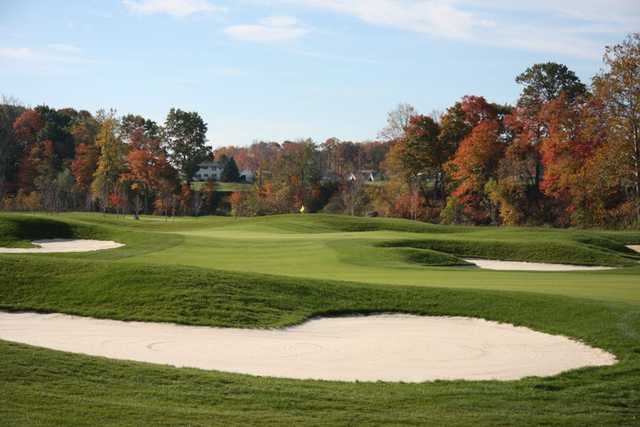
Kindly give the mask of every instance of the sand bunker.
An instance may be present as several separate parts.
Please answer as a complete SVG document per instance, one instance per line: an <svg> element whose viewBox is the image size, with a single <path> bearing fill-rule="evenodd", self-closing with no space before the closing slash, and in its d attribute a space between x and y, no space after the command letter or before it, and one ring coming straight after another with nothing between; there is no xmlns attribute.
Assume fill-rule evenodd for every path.
<svg viewBox="0 0 640 427"><path fill-rule="evenodd" d="M627 247L632 250L640 253L640 245L628 245Z"/></svg>
<svg viewBox="0 0 640 427"><path fill-rule="evenodd" d="M543 271L552 272L575 271L588 271L609 270L614 268L612 267L594 266L584 266L564 264L540 263L490 260L480 259L466 259L464 260L484 269L496 270L527 271Z"/></svg>
<svg viewBox="0 0 640 427"><path fill-rule="evenodd" d="M95 251L118 248L125 245L112 241L61 239L53 239L49 240L38 240L31 242L39 247L33 248L0 248L0 253L62 253Z"/></svg>
<svg viewBox="0 0 640 427"><path fill-rule="evenodd" d="M510 380L531 376L548 376L579 367L610 365L617 361L613 355L566 338L542 333L525 328L478 319L455 317L430 317L403 315L382 315L315 319L296 327L280 330L258 330L181 326L172 324L129 322L102 320L57 314L11 313L0 312L0 339L70 352L121 359L266 376L306 379L419 382L439 379Z"/></svg>

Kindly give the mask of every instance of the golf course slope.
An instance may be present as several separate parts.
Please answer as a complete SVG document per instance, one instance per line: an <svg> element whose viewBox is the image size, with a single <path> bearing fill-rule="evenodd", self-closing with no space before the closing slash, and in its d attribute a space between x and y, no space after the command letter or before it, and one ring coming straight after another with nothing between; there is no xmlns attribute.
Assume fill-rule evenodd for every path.
<svg viewBox="0 0 640 427"><path fill-rule="evenodd" d="M640 231L435 226L411 221L326 215L287 215L258 218L205 217L168 219L144 216L139 220L113 215L69 213L56 215L0 214L0 248L33 248L33 241L56 239L113 241L125 245L113 250L44 254L18 253L0 254L0 327L19 335L0 339L0 424L7 425L421 425L502 425L613 426L640 425L640 254L627 246L640 245ZM395 358L428 371L446 363L458 363L453 376L419 383L427 377L401 379L401 364L387 363L377 372L395 372L395 378L352 376L349 381L337 381L340 369L325 376L313 375L317 362L299 375L323 380L278 378L276 372L241 371L230 366L181 364L204 369L166 367L172 360L142 360L103 351L137 351L158 357L176 352L191 332L170 337L169 343L150 334L128 341L120 331L113 336L120 346L103 339L92 348L55 347L92 343L91 330L50 323L55 319L87 320L93 328L98 322L153 325L250 335L249 340L272 334L295 343L277 346L276 357L289 356L290 365L323 357L314 340L331 339L334 351L350 347L333 343L368 339L354 322L376 319L381 312L385 322L415 316L428 323L414 327L385 324L371 329L373 347L361 353L376 364L375 354L399 350ZM466 259L611 267L600 271L498 271L473 267ZM518 339L523 330L554 341L530 354L543 359L528 359L517 340L505 351L499 339ZM492 357L510 353L518 356L499 367L534 367L499 380L490 379ZM437 353L419 353L426 345L411 333L427 329L446 353L442 360L423 362ZM43 332L49 328L58 343L37 341L32 334L13 328L28 327L30 316ZM572 351L555 352L569 342L588 352L596 350L605 360L578 359ZM338 334L315 333L311 330L350 318ZM256 361L264 347L235 354L238 364ZM482 371L474 378L463 376L472 352ZM458 319L461 325L432 326L441 319ZM493 332L486 336L473 329L482 325ZM306 333L304 340L292 339L296 331ZM236 350L227 344L219 356ZM359 363L354 372L367 369L367 363Z"/></svg>

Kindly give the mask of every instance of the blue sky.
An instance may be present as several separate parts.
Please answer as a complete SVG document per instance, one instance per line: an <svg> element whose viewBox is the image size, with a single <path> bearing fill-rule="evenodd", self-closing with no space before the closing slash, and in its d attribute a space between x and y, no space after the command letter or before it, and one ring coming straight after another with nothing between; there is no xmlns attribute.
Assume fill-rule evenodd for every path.
<svg viewBox="0 0 640 427"><path fill-rule="evenodd" d="M0 94L16 97L28 106L42 104L91 110L114 108L119 114L138 113L161 122L171 107L198 111L209 124L209 138L214 145L246 145L255 140L279 140L311 137L321 142L331 136L346 140L373 139L385 124L387 112L401 102L408 102L424 113L443 110L465 94L482 95L493 102L514 102L520 90L513 78L533 63L548 61L563 62L586 82L600 69L603 46L621 41L628 32L640 30L640 0L540 0L536 1L480 0L105 0L60 1L0 0Z"/></svg>

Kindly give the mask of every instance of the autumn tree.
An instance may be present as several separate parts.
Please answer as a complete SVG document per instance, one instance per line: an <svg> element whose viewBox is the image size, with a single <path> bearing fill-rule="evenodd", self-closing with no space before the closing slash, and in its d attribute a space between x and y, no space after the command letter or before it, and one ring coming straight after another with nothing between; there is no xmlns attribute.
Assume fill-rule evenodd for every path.
<svg viewBox="0 0 640 427"><path fill-rule="evenodd" d="M419 114L417 111L412 105L405 103L400 103L395 109L388 113L386 127L380 131L379 136L380 138L388 141L395 140L403 136L406 129L409 125L411 118Z"/></svg>
<svg viewBox="0 0 640 427"><path fill-rule="evenodd" d="M71 123L77 115L77 111L70 109L56 110L45 105L35 107L35 111L41 116L44 125L38 134L38 141L44 141L48 140L53 142L55 154L61 161L73 159L75 152L75 145L73 137L70 132Z"/></svg>
<svg viewBox="0 0 640 427"><path fill-rule="evenodd" d="M472 128L483 122L494 120L498 119L498 107L496 104L490 103L482 96L468 95L463 97L460 103L460 108L464 114L464 120L469 127Z"/></svg>
<svg viewBox="0 0 640 427"><path fill-rule="evenodd" d="M557 98L562 93L569 102L572 102L586 93L586 87L572 71L562 64L548 62L533 65L516 77L516 82L524 86L517 105L528 111L530 115L534 115L538 113L540 109L544 104Z"/></svg>
<svg viewBox="0 0 640 427"><path fill-rule="evenodd" d="M20 116L16 118L13 124L13 129L17 138L19 139L24 147L32 144L38 142L40 133L44 126L44 121L40 113L32 109L27 109Z"/></svg>
<svg viewBox="0 0 640 427"><path fill-rule="evenodd" d="M447 207L443 213L443 219L453 221L452 213L460 209L459 204L464 215L461 221L479 224L488 223L495 219L492 204L485 187L495 175L504 147L500 139L500 123L494 119L487 119L475 126L469 136L463 140L454 157L447 166L452 177L456 182L457 186L448 201Z"/></svg>
<svg viewBox="0 0 640 427"><path fill-rule="evenodd" d="M418 206L427 205L434 211L434 217L438 214L445 197L444 165L455 151L455 145L451 144L451 139L441 138L441 127L431 116L417 115L410 119L402 137L393 142L384 162L384 167L390 179L386 190L377 192L377 198L382 198L374 203L379 207L389 212L395 209L396 201L390 199L388 203L382 203L393 187L398 200L407 200L411 209L410 218L418 219Z"/></svg>
<svg viewBox="0 0 640 427"><path fill-rule="evenodd" d="M96 141L96 145L99 152L99 156L96 170L94 174L91 189L94 199L99 199L102 205L103 211L111 204L111 196L121 193L121 188L118 187L120 176L125 170L126 162L125 164L126 147L117 136L117 121L111 114L102 120Z"/></svg>
<svg viewBox="0 0 640 427"><path fill-rule="evenodd" d="M606 48L604 58L606 69L594 78L593 85L594 95L603 105L603 115L602 119L606 122L608 131L606 146L602 149L610 152L605 156L616 160L611 165L617 179L611 182L617 182L620 189L626 196L627 208L619 207L623 210L627 209L633 212L636 223L640 223L640 32L628 36L625 41L620 44Z"/></svg>
<svg viewBox="0 0 640 427"><path fill-rule="evenodd" d="M586 93L586 87L573 72L564 65L555 63L534 64L516 78L516 82L522 85L523 89L515 109L504 117L505 128L504 132L508 145L499 166L498 181L494 184L492 193L500 202L502 219L509 224L528 222L540 223L553 219L552 207L541 186L544 175L544 168L541 147L542 141L549 136L550 116L544 112L547 105L562 96L566 106L581 103Z"/></svg>
<svg viewBox="0 0 640 427"><path fill-rule="evenodd" d="M572 224L572 214L577 208L574 201L576 195L575 191L580 173L584 165L606 138L606 128L603 122L598 117L602 107L594 98L580 103L570 100L562 93L558 98L546 104L541 111L541 116L548 125L547 135L543 140L540 148L544 170L544 176L540 186L544 194L552 201L546 206L553 218L548 219L556 225L566 226Z"/></svg>
<svg viewBox="0 0 640 427"><path fill-rule="evenodd" d="M128 114L122 117L120 121L120 135L124 142L129 142L135 132L141 132L146 138L161 139L162 130L157 123L149 119L147 119L139 115Z"/></svg>
<svg viewBox="0 0 640 427"><path fill-rule="evenodd" d="M6 191L15 190L15 184L18 165L22 152L22 147L17 136L13 125L17 118L23 113L24 109L17 101L4 97L0 101L0 199Z"/></svg>
<svg viewBox="0 0 640 427"><path fill-rule="evenodd" d="M172 108L167 117L165 123L165 136L169 152L171 162L180 173L183 180L190 184L199 164L212 158L211 148L206 145L206 139L207 125L197 112L186 112L179 109Z"/></svg>
<svg viewBox="0 0 640 427"><path fill-rule="evenodd" d="M267 142L261 141L252 144L249 148L248 153L248 160L251 164L250 168L255 172L256 176L257 185L262 186L265 182L265 178L272 175L273 166L278 156L281 149L280 145L275 142Z"/></svg>
<svg viewBox="0 0 640 427"><path fill-rule="evenodd" d="M94 144L96 138L99 126L98 120L89 112L85 110L81 110L77 114L71 124L69 130L76 146L76 147L81 144Z"/></svg>
<svg viewBox="0 0 640 427"><path fill-rule="evenodd" d="M120 179L124 182L134 194L134 216L137 220L142 210L148 210L150 201L153 194L154 189L160 186L160 182L162 178L166 173L166 169L170 168L166 153L161 144L161 140L148 136L143 127L134 130L129 137L129 150L127 154L127 171L121 175Z"/></svg>
<svg viewBox="0 0 640 427"><path fill-rule="evenodd" d="M286 190L285 200L289 210L293 211L299 209L310 195L313 187L321 179L320 158L316 145L313 141L308 139L294 142L292 141L285 141L282 145L281 149L273 165L272 180L278 189Z"/></svg>
<svg viewBox="0 0 640 427"><path fill-rule="evenodd" d="M447 109L440 119L440 132L438 137L443 145L450 148L455 152L463 139L467 137L474 125L469 119L469 117L463 106L462 102L458 102Z"/></svg>
<svg viewBox="0 0 640 427"><path fill-rule="evenodd" d="M75 157L71 163L71 171L77 185L81 192L86 195L85 205L88 209L91 205L91 195L90 193L91 187L97 167L99 151L94 141L86 143L80 143L76 148Z"/></svg>
<svg viewBox="0 0 640 427"><path fill-rule="evenodd" d="M363 159L360 145L350 141L342 141L336 137L327 139L321 146L324 166L327 176L331 176L336 179L345 179L348 174L356 172L362 168Z"/></svg>
<svg viewBox="0 0 640 427"><path fill-rule="evenodd" d="M30 146L29 151L24 163L29 166L23 170L21 186L27 191L38 191L42 202L43 207L47 210L55 210L56 194L55 182L57 173L57 160L54 145L52 141L41 141ZM27 176L27 169L29 175Z"/></svg>
<svg viewBox="0 0 640 427"><path fill-rule="evenodd" d="M547 125L540 114L545 105L562 95L568 103L578 102L586 93L586 87L573 72L564 65L550 62L541 64L535 64L517 77L516 82L524 86L517 104L517 108L509 119L514 128L518 129L517 133L520 140L537 148L541 141L547 135ZM531 151L535 158L531 159L536 163L535 186L538 187L542 178L542 173L539 153L537 149Z"/></svg>
<svg viewBox="0 0 640 427"><path fill-rule="evenodd" d="M225 146L223 147L216 148L213 154L214 159L218 159L223 156L227 158L233 157L239 169L244 170L249 170L255 173L258 168L258 166L250 152L250 147Z"/></svg>
<svg viewBox="0 0 640 427"><path fill-rule="evenodd" d="M55 192L54 209L56 211L64 211L75 208L76 201L75 180L71 172L68 168L64 168L63 170L57 173L54 183Z"/></svg>
<svg viewBox="0 0 640 427"><path fill-rule="evenodd" d="M367 169L375 171L379 171L384 160L390 148L391 143L380 141L367 141L359 144L363 165Z"/></svg>

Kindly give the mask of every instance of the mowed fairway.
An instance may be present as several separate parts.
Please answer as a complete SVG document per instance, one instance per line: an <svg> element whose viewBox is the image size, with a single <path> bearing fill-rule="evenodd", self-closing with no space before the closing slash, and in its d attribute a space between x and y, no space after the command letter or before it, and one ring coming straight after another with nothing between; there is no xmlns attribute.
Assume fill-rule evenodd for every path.
<svg viewBox="0 0 640 427"><path fill-rule="evenodd" d="M536 229L508 229L435 226L407 221L319 215L290 215L250 219L215 217L164 220L157 217L143 217L141 221L111 215L69 214L61 215L0 215L0 246L28 247L33 239L74 238L113 240L127 244L124 248L92 253L0 255L0 310L56 312L103 318L248 328L292 326L317 315L385 312L478 317L526 326L541 331L569 336L614 353L620 362L610 367L581 369L549 378L530 378L518 381L449 381L419 384L351 383L274 379L107 360L0 342L0 418L3 424L141 425L282 424L339 425L394 424L423 425L633 425L640 422L640 255L625 246L640 243L640 232ZM466 264L463 257L618 267L608 271L552 273L480 270Z"/></svg>
<svg viewBox="0 0 640 427"><path fill-rule="evenodd" d="M181 244L144 256L144 262L168 263L229 270L323 279L330 279L383 284L508 290L547 293L608 300L640 302L638 283L640 266L622 271L557 273L507 272L488 271L454 264L464 264L463 258L467 256L503 259L491 251L494 245L506 245L505 258L516 261L540 261L586 265L633 266L633 253L621 244L640 237L637 233L603 233L604 244L613 245L620 253L611 252L612 248L580 242L589 238L589 232L561 232L550 230L506 230L491 228L425 228L423 232L394 231L402 229L400 221L381 222L380 228L387 226L393 230L386 229L367 231L337 231L325 228L332 217L302 221L296 217L284 216L268 220L235 220L222 226L176 232L184 238ZM436 254L411 247L379 247L385 243L415 241L420 245L426 239L436 245L452 243L451 253L460 256L456 259L438 258L445 252ZM509 253L509 245L515 242L520 252ZM349 230L350 222L343 224L335 218L338 226ZM379 224L375 221L368 221L372 228Z"/></svg>

